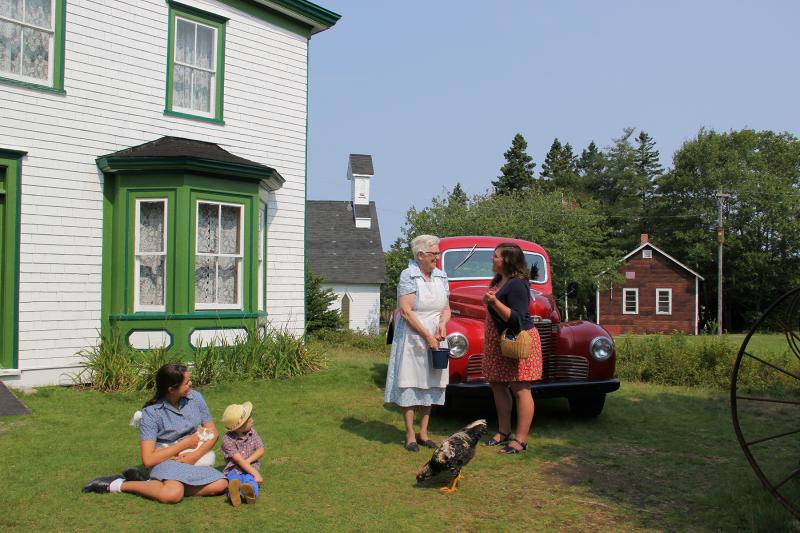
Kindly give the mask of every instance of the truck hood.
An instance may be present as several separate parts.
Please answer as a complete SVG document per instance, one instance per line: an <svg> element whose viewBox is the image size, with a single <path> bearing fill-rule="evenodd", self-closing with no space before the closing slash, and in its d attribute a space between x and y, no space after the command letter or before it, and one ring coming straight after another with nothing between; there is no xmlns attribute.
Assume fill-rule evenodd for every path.
<svg viewBox="0 0 800 533"><path fill-rule="evenodd" d="M453 315L483 320L487 311L482 300L487 288L486 284L478 286L464 286L453 289L450 294L450 305ZM554 301L552 295L541 293L535 289L531 289L531 302L529 308L529 312L532 317L537 316L543 319L548 319L555 323L560 321L559 313Z"/></svg>

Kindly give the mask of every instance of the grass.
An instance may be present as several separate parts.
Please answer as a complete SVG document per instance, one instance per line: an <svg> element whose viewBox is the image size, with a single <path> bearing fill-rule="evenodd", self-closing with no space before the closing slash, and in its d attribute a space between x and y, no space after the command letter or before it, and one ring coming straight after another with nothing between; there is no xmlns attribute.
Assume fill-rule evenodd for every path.
<svg viewBox="0 0 800 533"><path fill-rule="evenodd" d="M46 388L23 398L33 415L0 419L0 474L6 487L1 500L0 529L7 531L199 530L382 531L401 529L408 531L685 531L785 531L798 529L788 513L761 487L735 440L726 395L709 390L628 383L608 398L604 413L596 420L571 419L565 400L539 401L528 454L503 457L481 447L457 493L448 497L414 485L414 472L429 457L404 451L401 415L383 406L381 388L386 372L386 351L359 350L326 343L314 345L325 350L332 366L317 373L283 380L219 384L201 388L217 419L227 404L247 400L255 402L255 423L267 447L262 469L266 483L260 501L253 507L230 508L223 498L189 498L175 507L156 504L134 496L82 494L79 488L91 477L120 471L139 462L137 430L126 425L132 413L146 399L147 393L106 394L72 388ZM435 413L431 429L438 441L472 419L493 414L489 405L466 412ZM788 414L783 406L749 406L753 431L761 431ZM797 450L778 450L773 457L784 455Z"/></svg>

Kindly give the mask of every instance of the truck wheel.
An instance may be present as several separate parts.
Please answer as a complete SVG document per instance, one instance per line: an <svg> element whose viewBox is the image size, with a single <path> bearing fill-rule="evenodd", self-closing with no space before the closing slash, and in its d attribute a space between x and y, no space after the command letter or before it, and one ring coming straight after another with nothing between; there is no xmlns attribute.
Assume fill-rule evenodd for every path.
<svg viewBox="0 0 800 533"><path fill-rule="evenodd" d="M583 418L594 418L600 415L603 409L605 400L605 393L600 393L591 395L573 396L568 398L571 413L575 416Z"/></svg>

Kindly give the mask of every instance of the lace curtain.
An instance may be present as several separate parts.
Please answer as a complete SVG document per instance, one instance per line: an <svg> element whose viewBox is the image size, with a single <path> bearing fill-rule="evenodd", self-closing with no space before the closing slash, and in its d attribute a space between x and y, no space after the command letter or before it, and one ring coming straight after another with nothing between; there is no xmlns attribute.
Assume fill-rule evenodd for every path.
<svg viewBox="0 0 800 533"><path fill-rule="evenodd" d="M3 72L46 81L49 77L50 65L49 57L50 41L52 37L52 0L0 0L0 15L13 21L0 20L0 72ZM15 21L29 25L24 27Z"/></svg>
<svg viewBox="0 0 800 533"><path fill-rule="evenodd" d="M173 78L173 106L197 110L207 113L211 112L211 91L215 68L214 47L215 29L182 19L177 17L176 22L175 55L176 59Z"/></svg>
<svg viewBox="0 0 800 533"><path fill-rule="evenodd" d="M140 202L139 207L139 235L137 260L139 264L139 305L164 306L165 266L166 262L164 230L165 214L165 204L162 200L155 202Z"/></svg>
<svg viewBox="0 0 800 533"><path fill-rule="evenodd" d="M206 203L200 203L198 207L197 234L197 250L195 280L196 288L195 303L234 305L238 303L240 280L239 268L242 254L240 238L241 234L241 207ZM237 255L241 257L228 257L224 255Z"/></svg>

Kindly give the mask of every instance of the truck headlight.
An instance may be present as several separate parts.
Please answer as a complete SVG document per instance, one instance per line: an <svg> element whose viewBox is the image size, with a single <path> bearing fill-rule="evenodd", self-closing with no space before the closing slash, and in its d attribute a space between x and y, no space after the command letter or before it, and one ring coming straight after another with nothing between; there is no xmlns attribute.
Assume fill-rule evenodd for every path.
<svg viewBox="0 0 800 533"><path fill-rule="evenodd" d="M608 359L613 352L613 342L608 337L600 336L593 339L590 344L590 353L597 361L604 361Z"/></svg>
<svg viewBox="0 0 800 533"><path fill-rule="evenodd" d="M447 335L446 339L450 352L450 357L457 359L463 357L467 352L469 344L467 339L463 334L455 332Z"/></svg>

